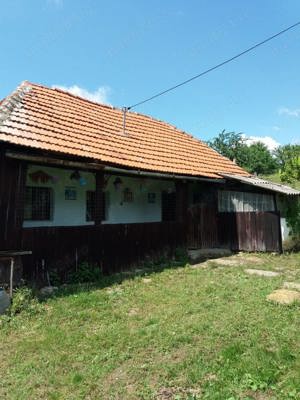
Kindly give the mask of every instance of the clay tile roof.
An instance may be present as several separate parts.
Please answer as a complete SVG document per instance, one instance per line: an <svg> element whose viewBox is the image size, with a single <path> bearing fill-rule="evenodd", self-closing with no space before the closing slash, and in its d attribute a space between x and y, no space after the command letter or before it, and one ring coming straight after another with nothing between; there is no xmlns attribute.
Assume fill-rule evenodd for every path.
<svg viewBox="0 0 300 400"><path fill-rule="evenodd" d="M50 88L24 81L17 89L0 104L0 141L31 148L58 153L86 158L106 164L122 167L157 172L203 177L218 178L220 172L247 176L249 174L228 159L220 155L201 141L165 122L154 119L148 116L132 112L127 112L126 135L122 134L123 126L123 110L92 102L58 89Z"/></svg>

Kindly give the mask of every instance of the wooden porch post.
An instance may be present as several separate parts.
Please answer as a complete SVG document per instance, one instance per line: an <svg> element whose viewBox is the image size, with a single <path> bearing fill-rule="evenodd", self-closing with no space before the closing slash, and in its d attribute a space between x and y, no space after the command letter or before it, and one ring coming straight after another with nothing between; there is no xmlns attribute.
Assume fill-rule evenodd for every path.
<svg viewBox="0 0 300 400"><path fill-rule="evenodd" d="M283 241L282 237L281 220L281 215L280 211L278 207L277 196L276 194L273 194L273 196L275 212L277 214L278 220L278 249L280 254L284 253L283 252Z"/></svg>
<svg viewBox="0 0 300 400"><path fill-rule="evenodd" d="M97 171L96 174L95 178L96 182L95 199L95 224L96 226L100 226L102 222L103 218L103 197L104 177L104 172L102 171Z"/></svg>

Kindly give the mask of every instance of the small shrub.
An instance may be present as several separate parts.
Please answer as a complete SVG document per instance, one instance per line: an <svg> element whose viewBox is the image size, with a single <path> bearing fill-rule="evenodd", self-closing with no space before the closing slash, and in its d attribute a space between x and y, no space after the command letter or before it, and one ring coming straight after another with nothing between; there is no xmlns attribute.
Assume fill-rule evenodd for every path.
<svg viewBox="0 0 300 400"><path fill-rule="evenodd" d="M80 263L76 271L73 271L70 275L69 279L69 283L81 283L94 282L99 281L102 277L102 272L98 265L87 263L89 262L83 262L81 263Z"/></svg>
<svg viewBox="0 0 300 400"><path fill-rule="evenodd" d="M52 270L51 270L49 274L49 278L51 283L51 285L56 286L60 286L62 284L62 280L58 273L56 272L58 271Z"/></svg>
<svg viewBox="0 0 300 400"><path fill-rule="evenodd" d="M287 252L299 252L300 250L300 237L291 237L291 236L283 242L283 250Z"/></svg>
<svg viewBox="0 0 300 400"><path fill-rule="evenodd" d="M25 286L15 289L14 292L12 302L10 310L11 314L14 315L26 311L24 312L34 313L38 312L39 306L39 304L37 298L35 297L31 288Z"/></svg>
<svg viewBox="0 0 300 400"><path fill-rule="evenodd" d="M177 247L175 250L175 255L174 253L175 259L175 260L181 262L185 263L189 260L188 259L187 249L183 247Z"/></svg>

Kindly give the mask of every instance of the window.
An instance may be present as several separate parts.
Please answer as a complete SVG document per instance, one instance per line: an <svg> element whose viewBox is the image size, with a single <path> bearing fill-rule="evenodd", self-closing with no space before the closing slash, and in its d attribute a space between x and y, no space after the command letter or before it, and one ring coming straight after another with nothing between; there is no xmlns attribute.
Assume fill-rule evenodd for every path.
<svg viewBox="0 0 300 400"><path fill-rule="evenodd" d="M247 212L270 211L274 211L275 209L273 196L268 194L253 193L249 192L225 191L219 191L218 200L218 208L220 212Z"/></svg>
<svg viewBox="0 0 300 400"><path fill-rule="evenodd" d="M123 201L128 203L132 203L134 200L133 191L128 188L126 188L123 193Z"/></svg>
<svg viewBox="0 0 300 400"><path fill-rule="evenodd" d="M96 192L94 191L87 191L86 194L86 221L95 221L96 203ZM104 192L102 192L102 201L101 214L101 218L102 220L106 220L107 208L107 201L106 201L108 193Z"/></svg>
<svg viewBox="0 0 300 400"><path fill-rule="evenodd" d="M162 221L175 221L176 219L176 194L175 192L169 193L164 191L163 193L162 191Z"/></svg>
<svg viewBox="0 0 300 400"><path fill-rule="evenodd" d="M52 219L53 201L53 193L51 188L43 187L26 187L25 195L24 216L24 220L39 221L48 221Z"/></svg>

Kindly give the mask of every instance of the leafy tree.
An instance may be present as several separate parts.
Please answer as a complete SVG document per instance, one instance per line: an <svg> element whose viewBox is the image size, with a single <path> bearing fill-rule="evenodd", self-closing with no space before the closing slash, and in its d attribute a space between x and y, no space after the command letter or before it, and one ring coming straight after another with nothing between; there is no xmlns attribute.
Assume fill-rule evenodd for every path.
<svg viewBox="0 0 300 400"><path fill-rule="evenodd" d="M278 170L278 163L276 158L272 155L270 151L265 144L260 142L256 142L247 147L246 151L247 160L244 166L249 172L254 173L258 175L263 174L272 174Z"/></svg>
<svg viewBox="0 0 300 400"><path fill-rule="evenodd" d="M280 177L283 182L294 183L297 181L300 181L300 145L286 145L278 148L276 154L280 167Z"/></svg>
<svg viewBox="0 0 300 400"><path fill-rule="evenodd" d="M240 165L244 163L244 148L246 145L242 136L242 133L228 132L224 129L218 136L214 138L210 141L208 141L208 145L222 155L226 157Z"/></svg>
<svg viewBox="0 0 300 400"><path fill-rule="evenodd" d="M280 177L281 181L286 182L295 186L299 186L300 182L300 145L286 145L278 148L276 155L278 162L280 166ZM300 202L299 198L287 198L286 201L286 216L288 224L291 229L292 237L299 241L300 237Z"/></svg>
<svg viewBox="0 0 300 400"><path fill-rule="evenodd" d="M278 165L276 159L269 150L263 143L259 142L248 145L243 137L242 133L226 132L224 129L220 134L211 141L208 142L208 145L226 157L234 161L240 166L252 173L261 174L269 174L274 172L278 169Z"/></svg>

